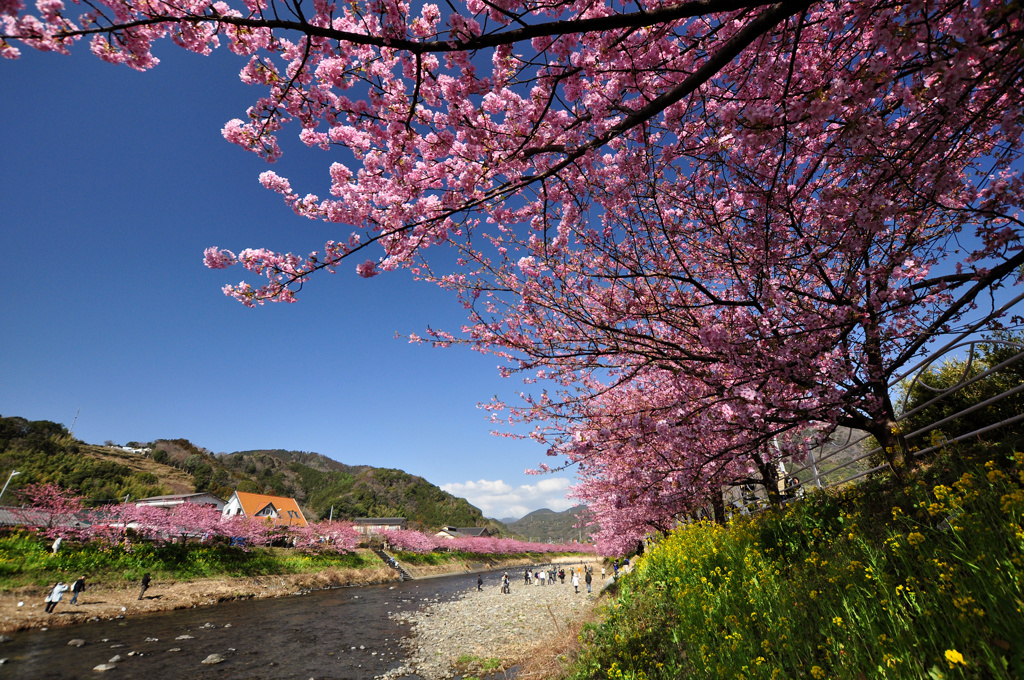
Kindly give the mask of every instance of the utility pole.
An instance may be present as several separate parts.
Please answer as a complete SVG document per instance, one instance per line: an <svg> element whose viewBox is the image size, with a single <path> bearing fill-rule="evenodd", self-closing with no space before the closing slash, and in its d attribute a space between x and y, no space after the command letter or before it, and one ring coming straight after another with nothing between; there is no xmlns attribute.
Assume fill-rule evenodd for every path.
<svg viewBox="0 0 1024 680"><path fill-rule="evenodd" d="M4 485L2 490L0 490L0 498L2 498L3 494L8 486L12 478L17 475L21 474L20 472L12 469L6 482Z"/></svg>

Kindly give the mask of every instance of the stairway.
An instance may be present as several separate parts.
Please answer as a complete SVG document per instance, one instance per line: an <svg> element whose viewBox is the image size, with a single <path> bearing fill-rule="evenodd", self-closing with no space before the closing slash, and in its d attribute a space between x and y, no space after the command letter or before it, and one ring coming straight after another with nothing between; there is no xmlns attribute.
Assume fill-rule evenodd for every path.
<svg viewBox="0 0 1024 680"><path fill-rule="evenodd" d="M407 572L393 557L381 548L377 547L371 547L372 551L382 559L386 565L398 572L401 581L409 580L413 580L412 575Z"/></svg>

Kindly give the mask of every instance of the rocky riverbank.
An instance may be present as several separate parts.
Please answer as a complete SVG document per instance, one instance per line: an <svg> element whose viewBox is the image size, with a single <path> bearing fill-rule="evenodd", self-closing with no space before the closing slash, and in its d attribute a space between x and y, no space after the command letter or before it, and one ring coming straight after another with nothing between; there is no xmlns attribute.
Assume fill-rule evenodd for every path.
<svg viewBox="0 0 1024 680"><path fill-rule="evenodd" d="M562 636L571 635L570 625L583 617L593 608L603 583L600 576L600 564L594 561L595 575L592 594L588 594L582 581L577 594L569 581L542 586L524 584L523 569L509 570L512 591L508 594L501 593L500 574L487 573L482 591L472 590L451 601L431 603L419 612L393 614L393 617L412 626L412 635L404 641L408 654L406 663L381 677L385 680L396 679L414 673L428 680L441 680L463 674L478 674L503 671L518 664L532 653ZM582 564L577 557L574 566Z"/></svg>
<svg viewBox="0 0 1024 680"><path fill-rule="evenodd" d="M80 596L77 605L70 605L71 594L66 592L54 613L44 612L46 589L35 587L22 587L0 593L0 634L22 630L58 627L91 621L106 620L133 614L207 606L226 601L275 597L334 587L383 583L398 580L398 574L390 568L381 566L363 569L332 568L311 573L252 577L225 577L185 581L169 580L154 580L143 599L138 599L139 585L114 585L89 582L87 591ZM518 573L521 584L523 564L534 568L539 559L491 557L474 563L458 560L435 566L402 565L418 579L461 573L473 573L498 569L508 569L510 574ZM561 556L553 561L560 564L579 564L581 557Z"/></svg>
<svg viewBox="0 0 1024 680"><path fill-rule="evenodd" d="M0 594L0 634L21 630L47 628L110 619L138 613L181 609L209 605L231 600L275 597L334 587L388 582L396 580L396 572L389 568L381 566L369 569L327 569L315 573L256 577L202 579L190 581L153 581L143 599L139 599L139 587L135 585L115 587L91 583L86 592L79 596L78 605L70 605L71 593L66 593L53 614L44 612L45 590L37 588L21 588Z"/></svg>

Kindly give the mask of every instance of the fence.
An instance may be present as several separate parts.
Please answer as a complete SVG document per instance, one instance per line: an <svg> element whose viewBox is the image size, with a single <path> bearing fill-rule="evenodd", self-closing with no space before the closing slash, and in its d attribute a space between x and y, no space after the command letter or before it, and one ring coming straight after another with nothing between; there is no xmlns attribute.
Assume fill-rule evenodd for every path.
<svg viewBox="0 0 1024 680"><path fill-rule="evenodd" d="M980 320L922 360L894 377L889 384L890 391L904 382L904 395L897 423L904 424L915 415L965 389L1020 362L1024 357L1024 344L988 338L982 340L976 336L991 320L999 316L1024 299L1023 293ZM838 443L834 439L808 452L806 463L798 467L782 468L784 482L781 490L786 503L803 495L803 485L809 484L818 489L841 486L887 468L887 463L875 465L871 458L883 452L880 446L866 450L865 444L872 439L869 434L852 430L845 430L845 441ZM911 457L919 457L936 451L950 443L964 441L1024 420L1024 413L1019 413L993 423L989 423L950 439L938 437L938 441L929 441L928 446L913 448L913 444L927 434L1023 391L1024 384L1019 384L991 397L965 407L957 412L904 435ZM924 379L929 369L943 360L966 352L965 364L959 380L950 387L938 387L927 384ZM997 364L974 373L979 345L1003 345L1019 351ZM763 491L753 494L741 491L739 502L733 501L733 509L745 512L766 507L767 500ZM907 401L915 385L936 395L907 411Z"/></svg>

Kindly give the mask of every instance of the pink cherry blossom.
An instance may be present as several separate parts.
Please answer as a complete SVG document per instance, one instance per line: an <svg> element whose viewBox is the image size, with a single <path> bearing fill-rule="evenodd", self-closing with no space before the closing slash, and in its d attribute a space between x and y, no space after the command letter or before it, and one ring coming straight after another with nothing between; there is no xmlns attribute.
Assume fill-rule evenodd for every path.
<svg viewBox="0 0 1024 680"><path fill-rule="evenodd" d="M260 90L251 108L224 126L224 138L272 163L283 154L278 135L290 124L303 144L330 150L328 197L305 192L274 172L260 178L298 216L342 225L349 235L305 256L247 247L237 255L212 247L204 257L214 269L238 264L255 278L223 289L245 305L292 301L313 276L352 258L361 277L408 266L418 278L452 291L470 312L463 332L432 328L424 336L440 346L464 343L498 358L502 375L518 375L541 390L516 404L489 404L493 418L528 425L559 462L579 470L578 494L594 508L606 543L624 549L643 532L665 528L716 497L721 485L771 474L771 460L803 451L805 433L842 425L868 431L883 443L898 474L903 451L888 386L934 338L964 325L992 290L1021 283L1023 59L1018 40L1024 20L1017 6L992 0L970 3L936 0L894 5L862 0L842 4L814 2L547 3L513 0L496 5L469 0L413 12L403 3L297 6L284 0L234 2L107 0L89 6L46 0L32 10L16 0L0 0L0 55L16 58L20 46L65 53L84 37L99 58L143 71L157 65L150 48L162 39L203 55L223 44L245 59L240 78ZM432 255L439 244L458 250L455 260Z"/></svg>

